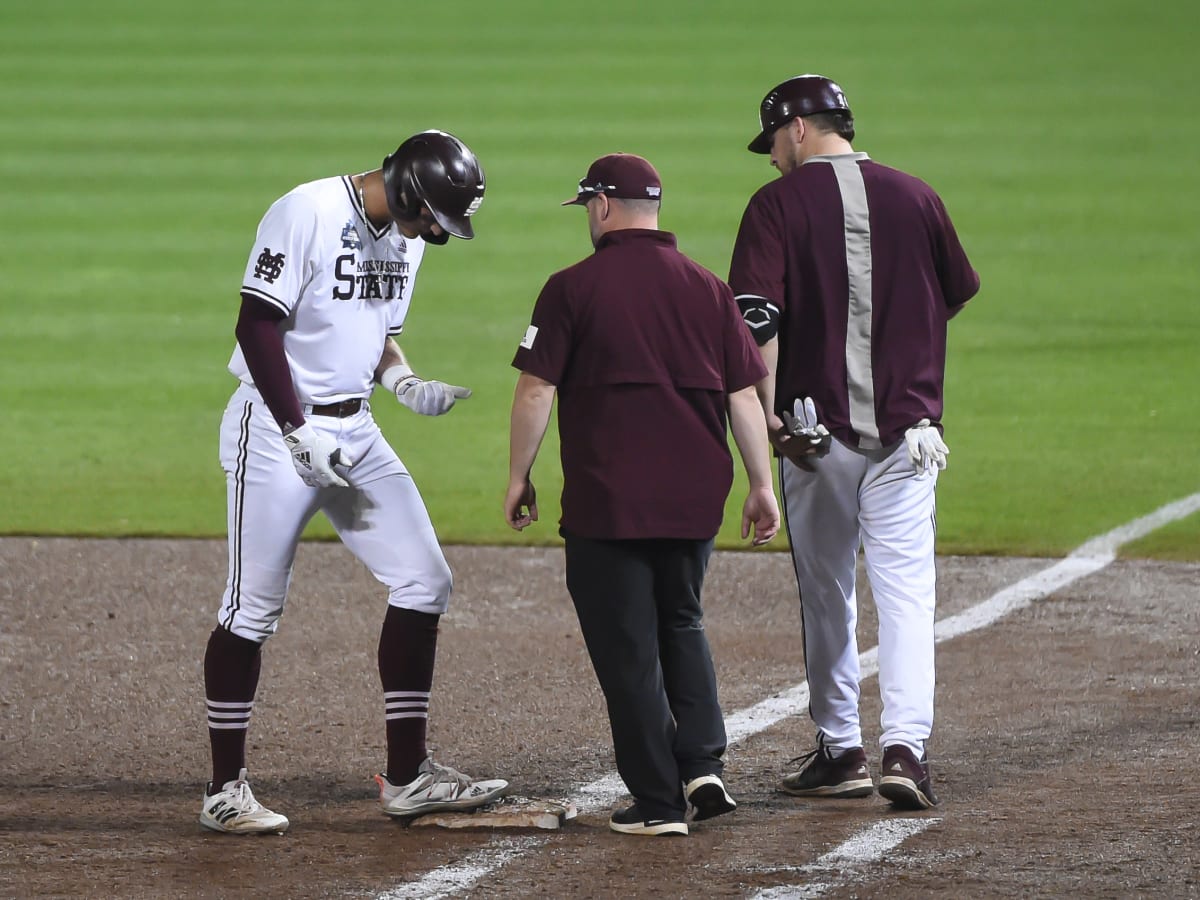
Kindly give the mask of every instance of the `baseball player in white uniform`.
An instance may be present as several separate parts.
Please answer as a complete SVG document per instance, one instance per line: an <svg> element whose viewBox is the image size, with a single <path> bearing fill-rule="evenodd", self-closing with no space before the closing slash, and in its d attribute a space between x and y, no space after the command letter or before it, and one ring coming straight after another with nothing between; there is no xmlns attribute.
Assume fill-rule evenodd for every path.
<svg viewBox="0 0 1200 900"><path fill-rule="evenodd" d="M213 774L202 801L200 823L209 830L233 833L284 832L289 820L257 803L246 778L245 739L254 703L263 642L274 633L283 610L298 543L306 523L320 509L346 545L388 590L388 605L379 641L378 660L386 714L387 768L376 777L384 812L399 817L485 805L508 789L504 780L476 780L430 759L425 740L439 618L446 610L453 580L426 509L411 476L374 421L368 401L377 382L415 412L428 416L446 414L470 390L415 376L394 338L403 328L426 244L474 236L470 218L484 197L484 175L476 157L457 137L429 130L409 138L373 172L318 180L299 186L275 202L260 223L242 283L237 345L228 368L241 381L226 409L220 431L220 458L227 476L229 572L216 627L208 641L204 667Z"/></svg>

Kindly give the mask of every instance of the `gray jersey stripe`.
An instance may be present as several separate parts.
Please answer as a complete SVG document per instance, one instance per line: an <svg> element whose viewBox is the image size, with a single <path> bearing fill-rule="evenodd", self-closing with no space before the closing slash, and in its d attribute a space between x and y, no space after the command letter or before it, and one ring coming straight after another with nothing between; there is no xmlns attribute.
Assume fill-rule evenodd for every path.
<svg viewBox="0 0 1200 900"><path fill-rule="evenodd" d="M858 160L852 157L828 158L837 179L844 209L844 231L849 290L846 355L850 424L859 436L859 446L864 449L876 449L881 447L878 424L876 419L871 346L873 303L872 292L872 264L870 219L864 182Z"/></svg>

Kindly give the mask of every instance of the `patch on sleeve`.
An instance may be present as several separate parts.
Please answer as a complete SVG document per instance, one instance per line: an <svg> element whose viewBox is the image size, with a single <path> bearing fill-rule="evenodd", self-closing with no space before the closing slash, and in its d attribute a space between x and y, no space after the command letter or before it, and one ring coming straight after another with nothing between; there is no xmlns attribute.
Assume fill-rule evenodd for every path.
<svg viewBox="0 0 1200 900"><path fill-rule="evenodd" d="M520 347L526 349L532 349L539 329L533 325L529 325L523 339L520 343Z"/></svg>

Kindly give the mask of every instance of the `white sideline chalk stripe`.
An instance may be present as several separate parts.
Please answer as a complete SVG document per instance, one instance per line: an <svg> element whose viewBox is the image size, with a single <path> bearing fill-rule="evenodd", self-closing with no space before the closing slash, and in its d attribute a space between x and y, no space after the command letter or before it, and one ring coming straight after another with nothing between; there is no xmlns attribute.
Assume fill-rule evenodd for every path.
<svg viewBox="0 0 1200 900"><path fill-rule="evenodd" d="M1171 522L1200 511L1200 492L1173 502L1084 543L1063 560L1000 591L987 600L935 624L935 639L938 643L989 625L1003 616L1023 608L1060 588L1111 564L1120 545L1138 539ZM421 878L375 895L378 900L406 900L424 898L439 900L464 891L516 858L545 844L548 838L530 837L473 852L458 863L437 868ZM729 745L758 733L807 708L809 689L806 681L725 718ZM902 830L910 826L898 825L899 838L885 849L890 849L941 819L896 819L877 823L810 864L813 868L837 852L841 870L873 863L871 839L856 843L863 836L882 833L875 830L889 823L913 823L914 831ZM610 774L575 789L579 810L603 808L626 794L619 775ZM768 889L792 893L757 893L754 898L814 898L843 885L843 879ZM877 648L871 648L860 655L861 678L869 678L878 672ZM856 847L866 856L853 856Z"/></svg>
<svg viewBox="0 0 1200 900"><path fill-rule="evenodd" d="M1167 505L1086 542L1062 560L996 593L986 600L960 613L937 622L935 626L935 641L939 643L988 626L1008 614L1024 608L1073 582L1102 569L1114 561L1117 549L1123 544L1141 538L1168 523L1200 511L1200 492ZM753 900L812 899L844 886L851 874L847 870L864 867L880 858L868 843L857 847L857 835L810 865L819 871L822 862L837 854L843 875L831 882L812 882L802 885L786 885L765 890L752 894ZM860 657L861 674L864 679L878 673L878 647L863 652ZM898 845L907 837L922 831L941 819L901 819L892 821L923 826L899 837L888 849ZM870 835L876 826L872 826L860 836ZM811 866L801 866L797 871L808 872Z"/></svg>
<svg viewBox="0 0 1200 900"><path fill-rule="evenodd" d="M1116 551L1121 545L1140 538L1175 520L1183 518L1200 510L1200 492L1166 505L1145 516L1120 526L1083 544L1059 562L1000 591L987 600L956 615L940 621L935 626L935 641L940 642L986 626L1011 612L1021 609L1062 587L1104 568L1114 560Z"/></svg>
<svg viewBox="0 0 1200 900"><path fill-rule="evenodd" d="M809 873L844 869L847 864L859 866L880 861L887 852L898 846L905 840L941 822L942 818L895 818L877 822L820 857L812 863L797 867L789 867L789 871ZM831 889L840 886L839 881L832 882L813 882L803 885L788 885L764 889L752 895L755 900L798 900L819 897Z"/></svg>
<svg viewBox="0 0 1200 900"><path fill-rule="evenodd" d="M514 859L544 843L544 839L532 836L513 840L505 839L492 846L471 853L462 860L452 865L436 868L418 880L401 885L378 895L379 900L435 900L447 897L466 889Z"/></svg>
<svg viewBox="0 0 1200 900"><path fill-rule="evenodd" d="M821 869L838 868L847 860L876 862L883 858L885 854L908 838L942 821L940 817L915 819L899 818L879 821L836 847L805 868L815 871Z"/></svg>

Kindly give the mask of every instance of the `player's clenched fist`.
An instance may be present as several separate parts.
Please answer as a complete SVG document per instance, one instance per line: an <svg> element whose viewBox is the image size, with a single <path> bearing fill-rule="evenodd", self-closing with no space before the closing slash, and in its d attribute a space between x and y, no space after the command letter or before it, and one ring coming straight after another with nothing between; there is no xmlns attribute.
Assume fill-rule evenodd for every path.
<svg viewBox="0 0 1200 900"><path fill-rule="evenodd" d="M442 415L450 410L458 400L470 397L472 392L469 388L453 385L438 381L426 381L415 375L408 366L395 366L385 371L380 382L394 392L399 402L421 415L434 416Z"/></svg>
<svg viewBox="0 0 1200 900"><path fill-rule="evenodd" d="M334 471L334 466L340 465L348 469L354 463L349 455L333 438L316 432L309 423L305 423L284 435L284 441L289 449L295 469L305 484L314 487L349 486L348 482Z"/></svg>

